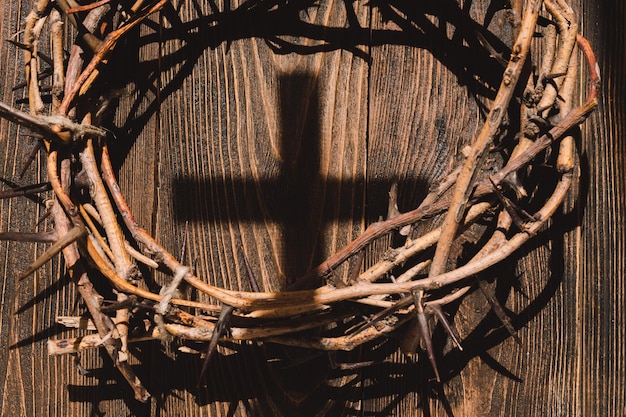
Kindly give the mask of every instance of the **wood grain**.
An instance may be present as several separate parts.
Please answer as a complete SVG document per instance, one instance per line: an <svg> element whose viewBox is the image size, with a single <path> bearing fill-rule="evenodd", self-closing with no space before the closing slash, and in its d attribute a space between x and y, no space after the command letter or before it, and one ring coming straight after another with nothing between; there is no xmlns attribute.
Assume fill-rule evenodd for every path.
<svg viewBox="0 0 626 417"><path fill-rule="evenodd" d="M175 254L180 254L188 221L188 248L185 261L210 283L228 288L250 289L242 258L245 253L263 290L279 290L353 238L371 222L386 214L389 186L398 181L400 210L415 208L433 180L447 172L479 126L499 80L500 67L478 44L474 31L481 31L497 47L510 46L511 28L498 2L344 2L323 0L268 8L261 3L217 2L221 14L215 21L205 17L214 12L209 2L173 2L179 21L168 12L136 31L113 60L109 88L119 94L114 118L116 141L111 145L121 186L138 220ZM0 308L0 398L0 416L162 415L223 416L325 415L484 416L626 415L625 326L624 310L626 242L624 213L626 182L624 50L626 9L619 1L584 1L573 4L582 18L582 30L596 48L603 77L600 108L583 127L580 180L571 199L546 232L520 251L515 260L492 269L485 277L498 298L506 303L523 344L519 347L497 321L479 290L450 312L466 350L454 350L439 330L435 334L444 385L435 384L428 364L408 362L398 351L396 338L336 358L342 362L376 359L378 364L355 371L331 370L327 356L311 357L310 352L252 345L221 348L205 382L197 389L200 359L154 343L141 343L133 349L137 371L154 397L148 405L138 405L109 362L96 351L81 354L81 364L93 373L79 376L72 357L48 358L45 339L78 334L53 326L54 317L82 311L57 259L20 284L14 279L46 246L0 242L2 297ZM0 178L13 181L33 143L16 127L0 119ZM0 200L0 230L31 231L43 208L28 199ZM15 104L22 94L9 88L21 80L20 54L11 44L0 43L0 73L5 74L0 101ZM5 39L16 33L29 9L26 2L1 1L0 32ZM44 181L45 176L37 163L20 182ZM366 263L387 249L390 239L382 240L367 252ZM149 286L158 289L166 277L145 271ZM345 267L334 272L336 280L350 273ZM283 369L288 360L298 365Z"/></svg>
<svg viewBox="0 0 626 417"><path fill-rule="evenodd" d="M45 339L54 334L54 317L60 306L74 304L73 289L65 289L67 282L63 277L59 260L55 260L21 283L17 283L17 276L44 250L46 245L1 242L0 252L2 277L2 297L0 305L0 343L2 350L0 357L0 414L20 416L46 414L50 404L63 403L67 412L77 414L86 410L85 403L68 404L65 383L75 383L75 373L69 357L57 361L50 361L45 350ZM36 159L36 166L28 171L22 180L16 177L33 145L33 141L25 136L28 132L2 120L0 125L2 149L0 177L5 184L9 181L24 184L45 181L45 166L40 158ZM1 230L34 231L34 224L43 213L41 200L22 199L0 200ZM4 74L3 87L0 91L0 100L6 103L13 103L22 98L21 92L12 92L11 88L23 80L21 65L21 54L10 44L2 42L0 46L0 72ZM0 26L3 40L20 31L21 19L29 12L30 6L22 2L2 1L0 5L3 11Z"/></svg>

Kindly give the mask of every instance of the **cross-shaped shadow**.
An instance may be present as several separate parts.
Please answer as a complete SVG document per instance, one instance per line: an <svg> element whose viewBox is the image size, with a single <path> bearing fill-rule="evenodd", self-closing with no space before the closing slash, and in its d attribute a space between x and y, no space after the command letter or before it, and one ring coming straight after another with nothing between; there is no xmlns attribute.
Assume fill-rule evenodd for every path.
<svg viewBox="0 0 626 417"><path fill-rule="evenodd" d="M281 252L278 256L279 268L289 284L322 262L326 258L324 235L324 229L336 222L362 219L365 214L365 191L380 194L383 202L395 178L379 178L365 183L365 178L329 178L320 165L321 155L321 136L319 95L316 78L311 74L299 72L280 75L279 80L280 131L277 174L270 177L256 178L230 177L177 177L173 183L175 219L180 222L234 222L271 223L278 226ZM262 145L269 149L271 144Z"/></svg>

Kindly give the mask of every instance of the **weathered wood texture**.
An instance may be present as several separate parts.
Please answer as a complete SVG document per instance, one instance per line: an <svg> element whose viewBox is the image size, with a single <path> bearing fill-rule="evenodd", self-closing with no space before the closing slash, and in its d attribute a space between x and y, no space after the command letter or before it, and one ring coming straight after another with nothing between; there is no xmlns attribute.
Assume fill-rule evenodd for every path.
<svg viewBox="0 0 626 417"><path fill-rule="evenodd" d="M266 8L261 4L217 3L219 10L231 9L211 21L212 2L173 1L183 27L166 14L160 18L164 28L143 26L119 52L111 89L123 88L115 118L117 140L113 145L121 185L139 222L176 254L180 252L188 221L188 249L185 262L214 285L250 289L242 259L245 252L264 290L278 290L352 239L372 221L386 214L388 187L398 180L401 211L416 206L432 181L447 171L483 120L482 105L488 102L502 69L479 47L463 41L478 29L509 45L511 30L499 2L412 1L350 2L326 0ZM75 334L52 324L56 315L80 313L82 308L57 259L20 284L15 278L43 249L42 245L0 243L2 278L0 380L0 416L164 415L249 416L298 415L625 416L626 410L625 225L623 218L626 184L624 49L626 9L621 1L589 1L575 4L604 72L600 108L584 126L578 202L567 206L548 230L520 251L518 260L493 270L498 279L497 294L512 312L523 344L519 347L496 322L481 294L471 294L452 314L467 349L458 353L436 335L444 384L437 386L427 365L406 363L394 340L338 357L342 361L377 359L382 363L356 371L330 370L325 356L288 369L267 360L287 357L296 362L309 354L300 351L263 349L250 345L224 351L213 363L206 384L196 389L200 361L195 356L166 351L157 343L141 343L133 352L142 365L136 370L154 396L148 405L137 404L106 358L94 351L81 355L81 364L92 373L81 377L71 357L47 357L45 340ZM1 179L23 183L46 180L40 160L21 180L14 180L32 145L22 130L0 119ZM31 231L43 208L36 200L0 200L0 230ZM23 95L10 89L22 80L20 52L4 41L0 46L0 73L5 75L0 100L15 104ZM31 2L1 1L0 33L5 40L19 31ZM366 261L384 249L384 243L369 251ZM155 274L155 287L164 279Z"/></svg>

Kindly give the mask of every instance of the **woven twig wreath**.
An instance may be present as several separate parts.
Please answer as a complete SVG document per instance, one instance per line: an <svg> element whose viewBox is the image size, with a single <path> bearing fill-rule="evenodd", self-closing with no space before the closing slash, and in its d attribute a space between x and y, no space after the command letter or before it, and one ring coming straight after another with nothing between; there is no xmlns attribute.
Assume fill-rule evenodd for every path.
<svg viewBox="0 0 626 417"><path fill-rule="evenodd" d="M220 340L252 340L327 350L348 350L406 326L408 351L415 351L422 342L437 380L439 376L431 341L430 321L434 318L462 349L441 308L463 297L473 285L472 277L508 257L541 230L565 198L572 183L577 154L572 131L596 108L599 73L591 46L578 32L576 15L564 0L528 1L522 12L510 57L499 57L504 67L501 84L480 131L470 148L465 149L461 164L436 184L418 208L371 224L361 235L283 292L234 291L212 286L180 262L136 223L116 181L109 157L110 131L97 123L104 104L91 89L120 40L132 29L165 6L168 0L138 1L130 8L112 9L107 0L73 8L65 1L38 0L29 16L20 42L13 41L23 50L29 109L27 113L0 102L0 116L33 130L47 156L48 183L4 191L4 198L52 190L55 198L49 208L54 220L54 231L39 235L4 232L3 239L55 242L19 279L24 279L60 251L89 311L98 334L75 341L50 341L50 354L59 354L99 346L104 347L141 402L150 396L127 362L129 323L137 310L152 321L146 328L146 337L166 339L169 335L209 343L203 373ZM355 270L348 279L328 279L339 266L391 231L402 231L407 240L365 271ZM463 228L488 217L497 227L485 228L491 235L482 237L483 247L467 262L447 271L451 248ZM505 121L520 134L514 147L500 151L505 157L500 167L484 169L485 158ZM557 180L547 192L533 193L539 185L525 183L532 166L548 161ZM171 281L157 294L144 289L138 263L170 273ZM534 42L543 42L546 53L524 89L517 85ZM583 105L575 104L578 79L579 49L583 53L591 82ZM118 297L105 303L89 281L94 272L106 277ZM66 20L77 28L78 35L67 64L64 60L62 23ZM211 304L180 298L176 290L183 281L209 297ZM40 83L44 63L50 66L53 79L51 104L44 104ZM441 223L421 236L405 232L434 215L440 215ZM511 100L520 100L523 111L519 126L511 126L506 116ZM529 214L521 208L531 196L549 196L531 205L539 209ZM50 51L44 51L39 41L44 30L49 30ZM505 317L494 308L509 331L515 331ZM250 287L256 289L253 271L249 272ZM434 246L433 257L423 256ZM80 190L87 183L89 194ZM483 47L492 49L485 39Z"/></svg>

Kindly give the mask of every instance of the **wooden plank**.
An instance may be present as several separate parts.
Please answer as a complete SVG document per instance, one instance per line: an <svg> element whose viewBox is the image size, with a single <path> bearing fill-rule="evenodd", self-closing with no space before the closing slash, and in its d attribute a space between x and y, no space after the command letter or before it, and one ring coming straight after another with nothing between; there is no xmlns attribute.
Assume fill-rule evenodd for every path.
<svg viewBox="0 0 626 417"><path fill-rule="evenodd" d="M0 360L0 414L21 416L38 414L48 409L48 404L64 396L61 381L62 377L54 372L54 367L49 363L45 350L41 348L50 332L50 312L54 310L58 299L53 288L59 273L57 262L47 265L39 272L21 283L17 283L17 277L35 258L36 254L42 254L45 245L34 246L28 243L18 243L0 242L2 286L0 305L0 344L2 351ZM34 142L24 137L25 131L3 120L0 124L2 147L0 177L5 181L19 181L24 183L44 181L45 177L41 167L29 170L22 180L16 178ZM22 198L0 201L1 230L32 231L37 219L43 212L38 202ZM21 97L21 92L11 92L12 87L22 81L22 58L16 48L3 41L0 47L0 70L3 74L0 90L0 100L6 103L13 103ZM2 1L0 5L3 11L0 26L1 39L7 39L21 28L20 18L29 11L28 5L18 2ZM35 295L40 295L39 301L35 306L29 302Z"/></svg>
<svg viewBox="0 0 626 417"><path fill-rule="evenodd" d="M584 128L584 157L589 183L587 188L583 188L584 204L581 220L581 243L576 262L580 265L576 290L578 333L581 347L577 351L581 380L579 389L581 415L626 415L626 372L623 366L626 350L622 341L626 339L626 318L624 314L626 276L624 262L626 256L624 211L626 183L626 150L623 138L626 125L626 86L623 75L626 57L622 53L625 35L624 28L617 23L626 19L626 7L619 1L601 2L586 1L584 5L584 32L598 49L598 56L603 78L599 110Z"/></svg>
<svg viewBox="0 0 626 417"><path fill-rule="evenodd" d="M360 26L356 27L349 2L323 2L265 9L259 4L218 3L219 10L231 9L214 22L202 17L214 12L198 1L175 4L185 30L168 20L161 31L145 25L122 52L122 68L133 68L132 75L120 71L123 90L115 119L119 130L113 147L122 188L140 222L177 255L189 220L187 263L211 283L231 288L250 289L241 253L246 254L263 289L279 289L351 239L369 223L386 214L387 194L392 181L399 181L401 210L416 207L430 183L450 169L462 146L470 141L492 93L473 81L475 75L488 86L495 86L499 67L462 41L461 33L470 36L472 25L457 9L468 6L470 15L510 45L506 13L487 1L427 3L423 2L351 3ZM21 284L14 279L46 246L1 242L2 296L0 307L0 389L0 415L315 415L621 415L625 414L624 326L625 234L623 218L626 150L623 142L626 87L622 78L625 7L618 1L600 3L590 0L574 4L584 21L583 30L597 49L604 78L600 109L584 126L579 204L572 199L546 232L520 252L517 262L490 271L499 279L498 294L513 313L523 344L519 348L494 319L484 298L476 291L451 313L467 349L461 354L437 335L444 388L435 384L428 364L410 364L398 353L396 339L338 358L342 360L387 360L356 372L329 371L326 356L285 370L267 358L297 361L308 358L302 351L266 349L247 344L233 351L222 347L205 383L196 388L200 359L153 343L138 344L133 353L144 363L137 371L155 397L149 405L136 404L110 364L95 351L81 355L82 365L93 372L89 377L79 376L72 357L48 358L44 340L61 330L51 325L56 315L75 314L76 291L64 278L58 258ZM6 144L0 154L0 177L13 180L32 145L15 126L0 119L0 137ZM30 200L0 200L0 230L32 230L43 208ZM4 42L0 46L0 73L7 74L0 100L14 104L22 95L8 88L21 79L21 54ZM27 4L0 0L4 13L0 23L0 34L7 39L21 27ZM22 182L44 181L43 165L28 171ZM385 240L368 252L368 261L388 248ZM154 274L157 289L165 277ZM124 88L125 77L138 81ZM523 293L512 288L516 278ZM293 24L294 15L304 23Z"/></svg>
<svg viewBox="0 0 626 417"><path fill-rule="evenodd" d="M0 307L0 415L9 416L46 415L51 404L60 402L67 406L67 392L64 384L72 381L69 374L74 372L70 358L63 358L57 362L50 362L45 349L45 339L54 333L53 317L58 305L67 302L72 293L62 291L67 282L60 279L59 260L54 261L20 283L16 279L45 249L47 245L26 243L0 242L1 298ZM26 136L29 132L1 119L0 124L0 136L2 143L0 177L3 181L2 189L8 188L8 182L23 184L45 181L45 167L39 157L21 180L18 175L35 142ZM42 199L20 199L0 200L0 231L34 231L36 221L44 213ZM15 105L23 96L23 91L12 91L12 87L23 81L22 54L15 47L4 41L0 44L0 72L4 75L3 86L0 90L0 100ZM30 10L30 6L23 2L1 1L0 6L3 12L0 22L0 33L3 40L10 38L22 28L22 19ZM65 408L71 413L87 412L83 404ZM49 222L45 222L37 230L43 230L49 227ZM49 415L56 415L54 411Z"/></svg>
<svg viewBox="0 0 626 417"><path fill-rule="evenodd" d="M209 24L204 17L212 12L207 3L200 10L191 3L180 3L179 16L187 27L193 27L186 39L176 39L182 31L175 26L163 32L159 118L156 197L154 232L174 253L179 253L187 221L189 233L187 262L210 283L228 288L251 289L243 261L244 252L263 291L278 291L354 238L363 228L368 62L336 46L328 53L313 53L324 41L282 35L284 26L298 16L302 27L346 27L346 4L332 1L316 5L310 4L264 9L263 4L248 12L246 3L217 3L224 16ZM344 402L321 393L328 390L319 379L327 373L328 361L325 357L282 371L286 354L303 356L300 351L268 348L260 351L248 348L215 359L201 388L196 388L200 364L198 358L181 355L175 360L166 360L157 347L153 353L151 376L153 393L164 398L163 403L153 402L153 410L188 410L189 414L199 405L203 413L219 415L237 411L238 415L252 414L285 415L321 413ZM367 28L367 8L357 3L354 12L363 26ZM130 182L126 191L141 196L143 185ZM306 369L313 383L300 378ZM283 362L266 363L266 359L282 358ZM249 37L258 31L263 36Z"/></svg>

